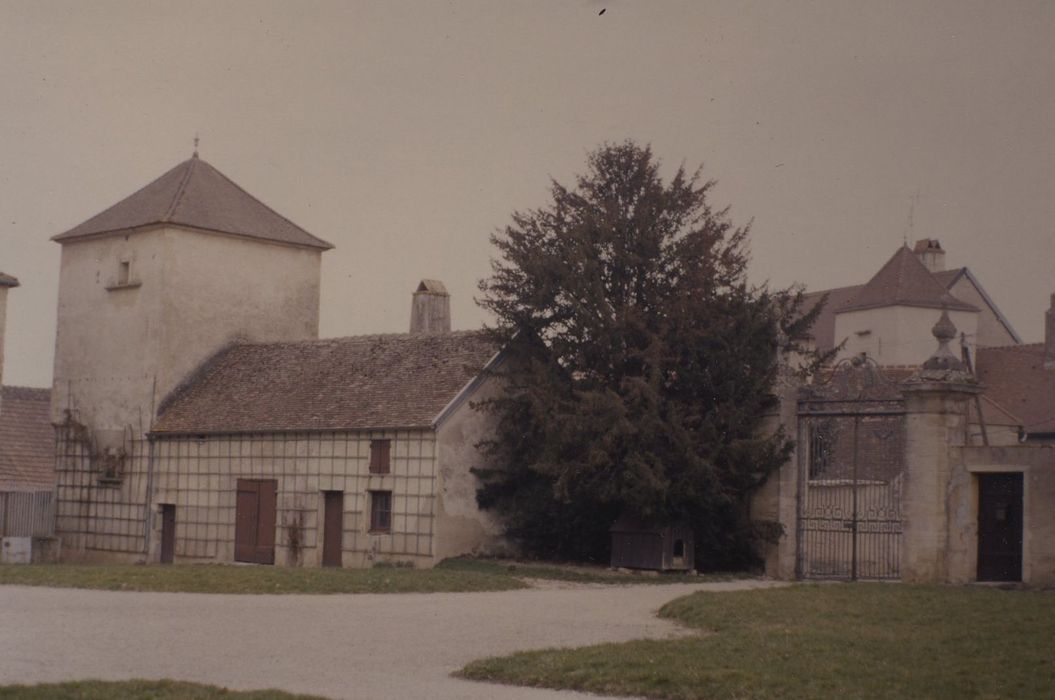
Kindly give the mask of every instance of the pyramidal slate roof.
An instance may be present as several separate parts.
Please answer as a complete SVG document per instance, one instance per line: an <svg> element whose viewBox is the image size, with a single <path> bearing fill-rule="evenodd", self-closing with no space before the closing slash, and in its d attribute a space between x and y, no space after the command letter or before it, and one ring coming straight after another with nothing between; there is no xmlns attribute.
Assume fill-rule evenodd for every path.
<svg viewBox="0 0 1055 700"><path fill-rule="evenodd" d="M6 274L0 271L0 287L16 287L20 286L19 281L14 277Z"/></svg>
<svg viewBox="0 0 1055 700"><path fill-rule="evenodd" d="M52 488L55 482L54 463L55 459L53 430L50 420L50 389L3 386L0 401L0 490L47 490Z"/></svg>
<svg viewBox="0 0 1055 700"><path fill-rule="evenodd" d="M849 302L834 311L839 312L891 306L911 306L929 308L946 308L950 310L979 311L977 307L957 299L933 275L907 246L902 246L891 258L857 293Z"/></svg>
<svg viewBox="0 0 1055 700"><path fill-rule="evenodd" d="M495 356L496 348L487 335L477 330L447 333L374 335L309 341L233 345L205 363L183 386L166 398L152 432L162 434L242 433L428 427Z"/></svg>
<svg viewBox="0 0 1055 700"><path fill-rule="evenodd" d="M294 245L325 249L333 248L331 244L314 236L271 209L248 193L195 153L193 157L179 164L146 186L102 212L66 232L54 236L52 240L63 242L106 233L159 224L178 225Z"/></svg>

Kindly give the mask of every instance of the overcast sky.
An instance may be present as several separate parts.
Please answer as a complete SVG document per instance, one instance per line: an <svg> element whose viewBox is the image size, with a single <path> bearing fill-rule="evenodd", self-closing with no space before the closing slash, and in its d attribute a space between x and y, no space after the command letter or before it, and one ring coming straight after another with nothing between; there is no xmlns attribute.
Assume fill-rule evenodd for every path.
<svg viewBox="0 0 1055 700"><path fill-rule="evenodd" d="M410 294L420 277L442 278L451 292L455 328L477 328L485 319L473 301L477 281L489 272L489 233L508 222L511 211L546 205L549 177L565 183L582 170L585 154L607 140L648 142L670 171L682 162L718 180L714 203L728 204L737 223L754 219L752 279L780 286L800 282L817 289L865 282L905 238L939 238L950 266L969 266L1026 341L1040 341L1049 296L1055 289L1055 2L587 2L53 2L0 0L0 269L23 283L9 294L5 383L46 386L51 380L60 247L48 239L108 207L191 155L195 132L201 134L201 156L270 206L337 248L323 255L321 335L405 331L409 322ZM910 198L919 191L912 230L908 231Z"/></svg>

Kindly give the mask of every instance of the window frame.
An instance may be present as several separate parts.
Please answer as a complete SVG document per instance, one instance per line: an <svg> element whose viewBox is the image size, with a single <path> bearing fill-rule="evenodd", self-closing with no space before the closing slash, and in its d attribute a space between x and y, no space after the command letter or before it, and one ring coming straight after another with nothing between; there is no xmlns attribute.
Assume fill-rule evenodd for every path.
<svg viewBox="0 0 1055 700"><path fill-rule="evenodd" d="M393 502L391 490L369 490L370 502L370 515L369 532L374 533L390 533L392 529L392 521L393 515L392 506ZM387 516L387 524L381 525L382 516ZM387 508L382 510L379 506L386 501Z"/></svg>

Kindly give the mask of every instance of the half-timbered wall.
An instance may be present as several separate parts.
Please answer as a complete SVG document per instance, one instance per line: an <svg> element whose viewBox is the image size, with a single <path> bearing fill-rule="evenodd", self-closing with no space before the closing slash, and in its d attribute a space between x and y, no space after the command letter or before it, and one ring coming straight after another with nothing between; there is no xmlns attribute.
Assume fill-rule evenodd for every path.
<svg viewBox="0 0 1055 700"><path fill-rule="evenodd" d="M107 477L93 464L87 448L60 439L58 515L65 553L71 558L158 560L160 554L161 504L175 504L175 558L189 561L233 562L237 479L260 479L277 481L277 503L274 564L318 566L321 561L324 491L343 492L342 555L343 566L367 566L379 560L427 565L432 561L437 470L435 432L420 430L325 433L267 433L248 435L185 437L158 437L151 450L148 441L132 441L119 474ZM370 532L370 491L391 491L391 524L388 532ZM390 439L390 473L370 473L370 440ZM149 526L151 537L143 536Z"/></svg>

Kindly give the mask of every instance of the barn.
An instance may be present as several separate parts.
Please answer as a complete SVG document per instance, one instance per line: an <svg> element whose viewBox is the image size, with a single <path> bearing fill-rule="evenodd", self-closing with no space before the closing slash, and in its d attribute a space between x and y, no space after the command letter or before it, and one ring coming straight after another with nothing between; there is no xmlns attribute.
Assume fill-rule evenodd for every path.
<svg viewBox="0 0 1055 700"><path fill-rule="evenodd" d="M504 546L496 523L476 507L474 469L484 458L476 446L489 430L488 417L471 406L492 390L486 369L501 360L496 347L482 331L451 331L449 295L441 281L423 280L411 289L408 333L323 339L318 337L320 259L332 245L299 227L245 191L196 154L110 208L54 238L62 246L57 339L51 419L56 431L57 529L67 561L234 562L298 566L367 566L380 561L426 567L449 555L498 551Z"/></svg>

